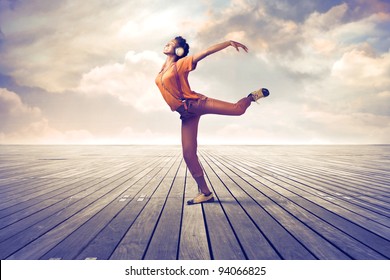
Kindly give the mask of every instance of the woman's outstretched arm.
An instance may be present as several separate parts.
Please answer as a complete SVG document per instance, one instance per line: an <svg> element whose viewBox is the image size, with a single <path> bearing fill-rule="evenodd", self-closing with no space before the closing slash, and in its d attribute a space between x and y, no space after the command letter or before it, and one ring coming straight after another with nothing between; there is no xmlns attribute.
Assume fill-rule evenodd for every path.
<svg viewBox="0 0 390 280"><path fill-rule="evenodd" d="M212 46L200 52L195 54L193 57L193 63L195 64L209 55L222 50L230 46L234 47L238 52L240 47L241 48L246 52L248 52L248 48L244 45L238 42L232 41L231 40L229 41L223 42Z"/></svg>

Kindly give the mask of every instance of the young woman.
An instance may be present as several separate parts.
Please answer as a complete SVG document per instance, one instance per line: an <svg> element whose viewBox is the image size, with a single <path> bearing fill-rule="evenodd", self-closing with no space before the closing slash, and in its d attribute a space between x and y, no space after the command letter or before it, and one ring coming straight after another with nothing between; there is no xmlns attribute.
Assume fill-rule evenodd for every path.
<svg viewBox="0 0 390 280"><path fill-rule="evenodd" d="M231 46L238 51L241 47L246 53L249 49L243 44L233 41L228 41L217 44L191 56L187 56L189 50L189 46L183 38L179 36L168 42L164 48L163 52L167 57L165 62L156 78L156 83L164 99L170 107L172 111L177 111L180 115L182 122L181 132L183 156L189 170L198 185L199 193L195 198L186 203L193 204L214 201L214 197L205 180L203 170L199 162L197 155L197 137L199 120L202 115L209 114L214 114L238 116L244 114L251 103L269 95L269 91L263 88L253 92L241 99L236 103L230 103L210 98L195 92L191 90L188 80L189 72L195 69L198 62L210 55Z"/></svg>

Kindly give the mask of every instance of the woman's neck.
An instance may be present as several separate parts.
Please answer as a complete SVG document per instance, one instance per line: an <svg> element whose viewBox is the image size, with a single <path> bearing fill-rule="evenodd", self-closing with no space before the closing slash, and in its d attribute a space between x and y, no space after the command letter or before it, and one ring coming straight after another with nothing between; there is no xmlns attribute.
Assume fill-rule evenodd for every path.
<svg viewBox="0 0 390 280"><path fill-rule="evenodd" d="M177 61L176 56L167 56L167 58L165 62L165 65L170 65L175 62Z"/></svg>
<svg viewBox="0 0 390 280"><path fill-rule="evenodd" d="M163 71L168 69L171 65L177 61L175 56L168 56L161 70L162 73Z"/></svg>

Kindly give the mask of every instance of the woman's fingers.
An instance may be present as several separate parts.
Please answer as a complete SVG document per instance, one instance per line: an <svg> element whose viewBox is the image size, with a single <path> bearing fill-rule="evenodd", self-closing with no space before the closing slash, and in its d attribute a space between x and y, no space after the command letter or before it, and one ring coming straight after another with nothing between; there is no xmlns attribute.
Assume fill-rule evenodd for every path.
<svg viewBox="0 0 390 280"><path fill-rule="evenodd" d="M244 45L240 43L233 41L231 41L231 44L238 52L240 47L241 48L246 52L248 52L248 48Z"/></svg>

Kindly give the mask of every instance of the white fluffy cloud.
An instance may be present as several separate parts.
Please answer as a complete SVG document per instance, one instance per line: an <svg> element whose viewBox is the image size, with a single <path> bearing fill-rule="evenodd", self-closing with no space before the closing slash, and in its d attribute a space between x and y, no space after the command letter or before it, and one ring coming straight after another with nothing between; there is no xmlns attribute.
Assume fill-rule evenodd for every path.
<svg viewBox="0 0 390 280"><path fill-rule="evenodd" d="M47 120L43 117L40 109L36 107L32 107L24 104L19 96L15 93L3 88L0 88L0 107L1 109L0 114L1 118L0 131L0 142L14 141L23 143L25 140L30 141L32 137L39 137L44 134L50 133L50 128L48 127Z"/></svg>
<svg viewBox="0 0 390 280"><path fill-rule="evenodd" d="M334 63L332 70L332 76L341 80L347 85L361 88L362 87L370 89L390 89L390 79L388 78L390 73L390 51L381 55L376 55L368 50L356 49L352 49L351 51L345 52L339 60Z"/></svg>
<svg viewBox="0 0 390 280"><path fill-rule="evenodd" d="M0 144L14 143L15 144L60 144L83 143L93 143L94 139L93 135L86 130L73 130L61 132L51 127L47 118L42 113L41 109L27 105L21 99L16 93L0 87L0 117L1 121L0 126Z"/></svg>
<svg viewBox="0 0 390 280"><path fill-rule="evenodd" d="M0 57L4 68L0 70L5 70L21 85L33 87L39 87L51 92L62 92L75 87L78 83L80 75L94 68L113 63L118 60L130 49L138 51L148 50L154 47L155 42L166 40L184 28L191 29L191 25L186 24L185 16L191 14L190 8L186 10L185 3L177 3L173 6L170 2L160 3L146 0L142 2L122 0L85 2L75 1L51 1L31 0L29 1L1 1L0 12L0 23L2 34L4 34L3 47L7 53L0 53Z"/></svg>
<svg viewBox="0 0 390 280"><path fill-rule="evenodd" d="M260 64L272 71L276 71L280 78L272 82L274 76L270 77L271 97L266 102L275 100L274 104L282 114L275 114L266 108L267 119L273 120L274 128L263 126L263 131L256 133L247 133L255 135L260 139L283 139L291 143L344 143L352 142L363 143L377 142L386 143L390 141L390 137L386 135L390 120L390 101L387 93L390 86L388 77L390 73L389 61L389 49L383 51L383 40L387 40L388 33L382 26L390 24L390 15L383 10L384 6L377 3L376 11L373 6L370 15L366 16L361 15L362 11L348 3L336 5L324 12L313 11L300 21L295 21L289 18L280 18L268 13L267 9L262 6L253 5L248 1L234 1L225 9L212 13L204 26L204 34L199 35L201 40L208 41L214 36L218 38L228 34L248 43L251 51L255 52ZM357 13L355 19L352 13Z"/></svg>
<svg viewBox="0 0 390 280"><path fill-rule="evenodd" d="M134 107L141 112L166 109L167 105L163 104L155 84L154 79L164 61L156 53L149 51L144 51L140 53L135 53L134 51L130 51L126 54L124 63L117 63L100 66L95 68L82 76L79 86L74 90L91 96L102 95L111 95L123 102Z"/></svg>
<svg viewBox="0 0 390 280"><path fill-rule="evenodd" d="M41 112L39 108L29 106L23 103L20 97L15 93L8 90L4 88L0 88L0 112L1 120L0 127L2 131L11 131L15 129L23 128L26 122L32 123L41 120Z"/></svg>

